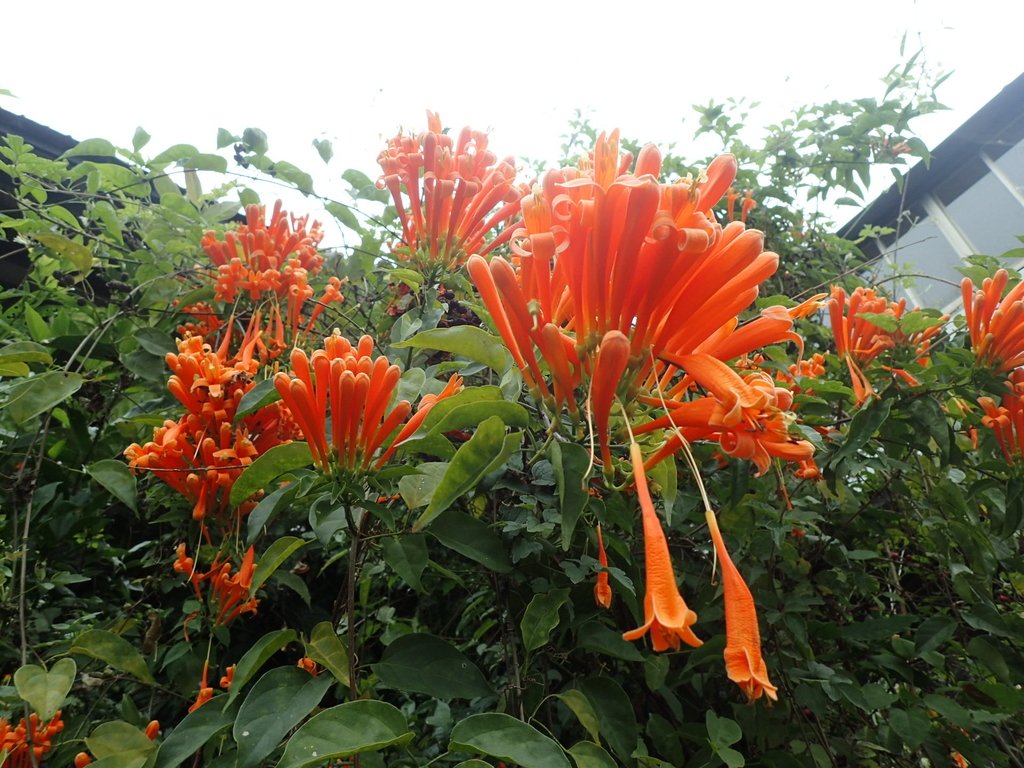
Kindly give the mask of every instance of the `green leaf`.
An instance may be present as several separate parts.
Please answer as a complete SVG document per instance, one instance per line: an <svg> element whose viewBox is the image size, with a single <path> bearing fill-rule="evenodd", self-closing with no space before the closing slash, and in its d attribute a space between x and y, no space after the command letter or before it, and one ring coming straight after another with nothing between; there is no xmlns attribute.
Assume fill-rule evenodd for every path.
<svg viewBox="0 0 1024 768"><path fill-rule="evenodd" d="M569 549L571 538L578 520L588 503L590 498L587 488L587 474L590 463L589 452L585 447L576 443L562 443L556 440L551 442L548 453L554 472L561 513L561 544L564 551Z"/></svg>
<svg viewBox="0 0 1024 768"><path fill-rule="evenodd" d="M587 621L578 630L579 641L578 646L585 649L628 661L637 662L644 662L645 658L634 644L623 639L621 631L615 631L596 621Z"/></svg>
<svg viewBox="0 0 1024 768"><path fill-rule="evenodd" d="M187 714L181 721L161 743L157 754L154 768L176 768L219 734L231 727L236 717L237 705L231 706L229 697L228 706L223 708L212 702ZM238 666L236 666L236 675L232 684L232 691L242 688L238 677Z"/></svg>
<svg viewBox="0 0 1024 768"><path fill-rule="evenodd" d="M92 252L85 246L61 235L48 232L37 232L31 237L37 242L52 251L59 256L61 265L69 270L76 269L84 274L92 268Z"/></svg>
<svg viewBox="0 0 1024 768"><path fill-rule="evenodd" d="M711 710L706 710L705 721L708 734L713 750L717 752L722 748L734 744L742 739L742 730L736 722L728 718L720 718Z"/></svg>
<svg viewBox="0 0 1024 768"><path fill-rule="evenodd" d="M551 632L556 628L559 622L559 610L568 600L569 588L553 589L546 593L535 594L528 605L521 621L520 627L526 650L531 651L541 647L547 643Z"/></svg>
<svg viewBox="0 0 1024 768"><path fill-rule="evenodd" d="M37 665L25 665L14 672L14 684L20 698L28 703L39 717L41 721L48 722L61 707L74 682L77 670L74 660L67 658L61 658L48 671Z"/></svg>
<svg viewBox="0 0 1024 768"><path fill-rule="evenodd" d="M31 419L59 404L79 390L85 381L81 375L73 373L69 374L59 371L49 371L24 380L12 386L8 393L8 399L2 408L17 424L22 425Z"/></svg>
<svg viewBox="0 0 1024 768"><path fill-rule="evenodd" d="M151 327L136 329L132 335L142 349L162 359L168 353L172 353L177 352L177 348L170 334L157 328Z"/></svg>
<svg viewBox="0 0 1024 768"><path fill-rule="evenodd" d="M255 568L249 593L251 597L259 588L295 551L307 544L305 540L290 536L285 536L274 541L261 556Z"/></svg>
<svg viewBox="0 0 1024 768"><path fill-rule="evenodd" d="M273 752L289 731L297 725L319 704L327 690L334 681L326 675L311 677L308 672L294 667L283 667L270 670L257 681L241 706L233 727L233 737L238 746L237 768L254 768Z"/></svg>
<svg viewBox="0 0 1024 768"><path fill-rule="evenodd" d="M745 764L745 758L741 753L736 750L729 747L721 747L717 752L718 757L722 759L729 768L742 768Z"/></svg>
<svg viewBox="0 0 1024 768"><path fill-rule="evenodd" d="M331 141L326 139L313 139L312 144L325 164L329 163L333 156L333 147Z"/></svg>
<svg viewBox="0 0 1024 768"><path fill-rule="evenodd" d="M506 426L499 417L494 416L486 419L481 423L473 437L459 448L434 492L429 504L414 525L414 530L421 530L448 508L462 495L474 489L480 481L490 470L494 457L502 455L505 449Z"/></svg>
<svg viewBox="0 0 1024 768"><path fill-rule="evenodd" d="M0 349L0 363L9 363L18 362L51 364L53 359L43 345L30 341L20 341L8 344ZM31 308L26 304L26 310ZM49 334L48 328L45 333Z"/></svg>
<svg viewBox="0 0 1024 768"><path fill-rule="evenodd" d="M937 649L953 637L958 625L955 621L948 617L942 616L935 616L925 620L918 628L914 640L918 654L923 654Z"/></svg>
<svg viewBox="0 0 1024 768"><path fill-rule="evenodd" d="M405 475L398 480L398 491L406 505L410 510L425 506L429 504L436 490L448 467L448 462L426 462L415 465L416 473Z"/></svg>
<svg viewBox="0 0 1024 768"><path fill-rule="evenodd" d="M273 655L289 643L297 639L296 631L289 629L281 629L264 635L250 647L236 664L235 671L227 701L229 705L235 700L245 685Z"/></svg>
<svg viewBox="0 0 1024 768"><path fill-rule="evenodd" d="M236 136L226 129L222 128L218 128L216 142L217 149L222 149L232 145L241 141L240 137Z"/></svg>
<svg viewBox="0 0 1024 768"><path fill-rule="evenodd" d="M325 710L314 717L296 731L290 739L277 768L311 768L325 765L329 760L382 749L389 746L399 746L409 742L415 735L407 729L405 716L393 705L373 700L356 700Z"/></svg>
<svg viewBox="0 0 1024 768"><path fill-rule="evenodd" d="M251 544L260 534L264 526L270 518L292 502L299 491L299 482L290 482L265 495L247 517L246 522L246 541Z"/></svg>
<svg viewBox="0 0 1024 768"><path fill-rule="evenodd" d="M452 730L449 751L456 751L480 753L519 765L523 768L572 768L564 753L558 744L529 725L506 714L494 713L484 713L471 716L457 723Z"/></svg>
<svg viewBox="0 0 1024 768"><path fill-rule="evenodd" d="M920 746L928 735L930 728L930 721L926 713L916 709L909 711L897 708L892 708L889 713L889 725L901 740L904 747L912 752Z"/></svg>
<svg viewBox="0 0 1024 768"><path fill-rule="evenodd" d="M581 691L575 689L571 689L559 694L555 694L555 697L568 707L594 742L600 743L600 728L598 718L589 701Z"/></svg>
<svg viewBox="0 0 1024 768"><path fill-rule="evenodd" d="M435 520L428 530L441 544L499 573L511 573L512 565L507 552L500 538L486 523L465 513L452 510L443 514Z"/></svg>
<svg viewBox="0 0 1024 768"><path fill-rule="evenodd" d="M482 364L501 374L511 365L512 359L501 339L475 326L464 325L445 328L435 328L421 332L412 338L392 345L397 348L404 348L408 347L448 352Z"/></svg>
<svg viewBox="0 0 1024 768"><path fill-rule="evenodd" d="M428 554L425 536L416 534L405 534L384 539L382 545L384 560L402 580L418 592L424 592L420 577L428 561Z"/></svg>
<svg viewBox="0 0 1024 768"><path fill-rule="evenodd" d="M240 474L233 485L230 495L231 506L237 506L258 491L266 489L278 477L288 472L308 466L312 463L312 457L307 442L294 442L273 447L259 457Z"/></svg>
<svg viewBox="0 0 1024 768"><path fill-rule="evenodd" d="M337 635L335 630L331 623L326 621L317 624L311 632L309 640L306 644L306 655L323 666L342 684L348 686L350 683L348 654Z"/></svg>
<svg viewBox="0 0 1024 768"><path fill-rule="evenodd" d="M86 747L98 761L115 757L119 759L118 765L143 765L149 758L150 754L156 750L157 746L141 729L122 721L100 723L85 740ZM136 762L141 759L141 763Z"/></svg>
<svg viewBox="0 0 1024 768"><path fill-rule="evenodd" d="M137 152L147 144L151 138L151 135L140 126L135 129L132 140L133 150Z"/></svg>
<svg viewBox="0 0 1024 768"><path fill-rule="evenodd" d="M111 157L116 157L116 149L112 143L106 139L96 138L83 140L75 146L63 153L62 158L78 156Z"/></svg>
<svg viewBox="0 0 1024 768"><path fill-rule="evenodd" d="M384 685L406 692L421 693L442 699L462 698L469 699L493 695L493 690L478 667L456 648L447 642L433 635L417 633L400 636L386 648L380 662L371 666Z"/></svg>
<svg viewBox="0 0 1024 768"><path fill-rule="evenodd" d="M617 764L613 759L602 747L595 743L582 740L570 748L569 752L578 768L617 768Z"/></svg>
<svg viewBox="0 0 1024 768"><path fill-rule="evenodd" d="M588 699L597 715L600 726L600 731L605 741L620 760L628 762L637 745L639 733L635 714L629 698L619 684L610 678L600 677L592 677L578 682L577 686Z"/></svg>
<svg viewBox="0 0 1024 768"><path fill-rule="evenodd" d="M324 206L327 211L341 224L357 233L363 231L355 212L356 208L336 201L329 201Z"/></svg>
<svg viewBox="0 0 1024 768"><path fill-rule="evenodd" d="M852 459L857 453L876 433L889 414L894 400L889 399L872 402L860 410L853 416L845 441L832 460L834 466L843 459Z"/></svg>
<svg viewBox="0 0 1024 768"><path fill-rule="evenodd" d="M127 640L109 631L95 629L86 631L76 637L68 653L84 655L104 662L110 666L130 674L146 683L155 685L156 683L143 657Z"/></svg>
<svg viewBox="0 0 1024 768"><path fill-rule="evenodd" d="M24 316L27 329L32 338L37 342L45 341L51 338L53 334L50 328L40 314L30 304L25 304L24 309Z"/></svg>
<svg viewBox="0 0 1024 768"><path fill-rule="evenodd" d="M123 461L113 459L106 459L94 463L87 468L87 473L114 496L133 511L137 511L137 480L128 467Z"/></svg>
<svg viewBox="0 0 1024 768"><path fill-rule="evenodd" d="M476 759L469 759L471 760L462 761L455 765L454 768L493 768L490 763Z"/></svg>
<svg viewBox="0 0 1024 768"><path fill-rule="evenodd" d="M464 405L481 401L495 403L503 401L504 397L499 387L493 386L481 386L467 388L458 393L435 404L424 420L422 429L429 432L452 411Z"/></svg>

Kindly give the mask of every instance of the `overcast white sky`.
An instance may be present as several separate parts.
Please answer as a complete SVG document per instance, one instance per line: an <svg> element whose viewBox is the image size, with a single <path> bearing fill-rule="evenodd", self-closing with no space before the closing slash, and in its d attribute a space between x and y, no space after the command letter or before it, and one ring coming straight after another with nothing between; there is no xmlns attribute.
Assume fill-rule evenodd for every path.
<svg viewBox="0 0 1024 768"><path fill-rule="evenodd" d="M754 118L767 124L808 101L881 96L880 77L898 61L899 40L905 32L909 51L923 46L928 61L954 73L938 93L951 111L924 118L917 127L933 147L1024 70L1019 37L1024 23L1024 1L887 0L696 3L686 0L631 0L621 3L533 0L494 4L485 1L287 2L93 2L5 2L0 50L0 85L18 98L0 97L1 106L80 139L99 136L127 146L138 124L151 133L153 154L173 143L190 143L212 152L218 126L240 133L245 126L261 127L270 137L270 154L316 174L318 192L337 192L331 179L351 165L377 178L375 159L383 140L399 127L422 129L426 108L439 111L446 125L492 128L492 148L500 155L555 159L563 130L576 107L588 111L596 128L620 127L625 135L662 144L674 141L684 157L696 124L690 105L729 97L755 99L764 105ZM336 158L326 168L310 145L316 136L333 140Z"/></svg>

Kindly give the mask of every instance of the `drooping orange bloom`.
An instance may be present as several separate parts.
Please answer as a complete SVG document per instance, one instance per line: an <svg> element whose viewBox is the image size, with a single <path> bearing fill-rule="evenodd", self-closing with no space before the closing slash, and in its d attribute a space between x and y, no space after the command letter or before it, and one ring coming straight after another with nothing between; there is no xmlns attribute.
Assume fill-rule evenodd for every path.
<svg viewBox="0 0 1024 768"><path fill-rule="evenodd" d="M324 341L324 349L315 351L310 357L298 348L291 353L292 371L278 373L274 380L275 386L305 436L316 464L325 471L364 472L381 467L399 445L419 427L437 401L458 392L462 384L462 378L454 374L440 395L423 397L417 412L407 421L413 406L406 400L399 401L387 410L398 385L401 371L384 356L373 358L373 339L364 335L355 347L337 332ZM389 447L378 457L377 453L390 437Z"/></svg>
<svg viewBox="0 0 1024 768"><path fill-rule="evenodd" d="M871 289L858 286L849 297L841 286L833 286L828 304L830 319L838 356L844 360L848 368L857 404L862 404L876 393L874 388L862 370L884 351L901 346L913 349L919 364L926 364L931 340L940 330L948 318L944 316L937 318L927 327L910 334L897 330L888 330L870 319L869 315L885 315L895 320L902 319L906 310L906 300L891 302ZM889 371L913 386L918 383L905 369L888 367Z"/></svg>
<svg viewBox="0 0 1024 768"><path fill-rule="evenodd" d="M1024 364L1024 282L1019 283L1003 296L1010 277L1006 271L1000 268L992 278L986 278L978 290L967 277L962 281L961 286L966 323L970 336L971 347L979 364L995 367L999 371L1008 371Z"/></svg>
<svg viewBox="0 0 1024 768"><path fill-rule="evenodd" d="M319 675L319 669L317 664L312 658L305 656L300 658L296 666L310 674L310 675L315 677Z"/></svg>
<svg viewBox="0 0 1024 768"><path fill-rule="evenodd" d="M608 564L608 559L603 542L601 528L599 523L596 528L596 532L598 549L598 561L602 568L597 575L594 591L595 600L597 604L607 609L610 608L613 596L608 574L607 570Z"/></svg>
<svg viewBox="0 0 1024 768"><path fill-rule="evenodd" d="M197 697L194 703L189 707L188 712L190 713L204 705L213 698L214 690L208 683L208 668L209 664L207 660L204 664L202 676Z"/></svg>
<svg viewBox="0 0 1024 768"><path fill-rule="evenodd" d="M679 592L669 552L667 540L653 505L647 483L640 446L632 442L631 447L631 458L637 494L641 507L644 533L646 588L644 603L645 623L639 627L623 634L624 639L630 641L638 639L649 631L654 651L662 651L670 648L677 650L681 642L696 648L703 643L690 628L697 620L697 614L688 608Z"/></svg>
<svg viewBox="0 0 1024 768"><path fill-rule="evenodd" d="M631 172L632 156L620 153L618 133L600 136L589 159L578 167L551 171L522 203L522 217L509 241L512 259L471 257L466 265L485 305L532 393L558 413L564 406L573 417L577 411L577 389L589 387L596 434L606 469L609 461L609 414L615 394L626 404L685 375L676 363L681 357L701 352L728 362L763 345L800 339L792 330L795 314L776 307L755 321L740 326L736 317L758 297L758 284L777 270L778 256L763 251L763 235L736 221L723 227L711 212L736 176L736 160L730 155L719 156L700 177L671 184L659 183L661 156L652 145L642 149ZM605 372L599 361L612 338L614 353ZM623 363L623 338L629 346Z"/></svg>
<svg viewBox="0 0 1024 768"><path fill-rule="evenodd" d="M377 159L383 173L377 185L389 191L403 228L403 243L394 249L394 255L425 275L438 268L454 272L471 253L487 253L511 235L507 229L488 242L487 237L508 222L518 211L518 203L525 189L515 185L515 161L511 158L500 160L488 149L487 133L464 128L456 139L444 133L440 119L436 114L428 112L428 129L417 136L400 133L389 141Z"/></svg>
<svg viewBox="0 0 1024 768"><path fill-rule="evenodd" d="M216 298L221 301L232 303L240 292L247 293L254 302L264 294L271 293L282 299L286 298L292 286L304 281L307 272L316 273L322 268L323 258L316 249L324 234L318 222L313 222L307 231L308 217L291 217L282 210L282 202L277 200L269 222L265 222L265 206L251 205L246 208L246 222L235 231L226 231L222 240L212 231L205 232L200 244L217 268Z"/></svg>
<svg viewBox="0 0 1024 768"><path fill-rule="evenodd" d="M770 700L777 700L777 688L770 682L761 650L761 644L755 603L749 589L732 560L726 548L713 511L707 510L706 518L720 565L723 581L727 640L724 655L728 677L741 687L751 703L765 694Z"/></svg>
<svg viewBox="0 0 1024 768"><path fill-rule="evenodd" d="M256 612L260 600L250 594L255 566L255 554L253 546L248 549L237 572L232 575L232 563L228 560L221 561L219 552L206 572L199 572L192 558L186 555L186 546L183 542L177 546L177 556L173 566L175 571L187 577L195 593L197 600L202 600L202 585L209 582L208 599L213 626L227 626L241 614Z"/></svg>
<svg viewBox="0 0 1024 768"><path fill-rule="evenodd" d="M236 669L236 665L231 665L225 670L225 675L221 677L219 684L222 689L230 690Z"/></svg>
<svg viewBox="0 0 1024 768"><path fill-rule="evenodd" d="M977 400L983 410L982 425L992 430L1007 462L1013 464L1024 463L1024 369L1018 368L1010 372L1007 382L1009 390L1002 398L1001 405L997 406L991 397L981 397Z"/></svg>
<svg viewBox="0 0 1024 768"><path fill-rule="evenodd" d="M0 718L0 760L5 768L30 768L43 764L45 755L50 751L52 739L65 728L59 709L47 724L42 725L38 714L32 713L27 722L23 717L17 726L12 727L11 722L4 718Z"/></svg>

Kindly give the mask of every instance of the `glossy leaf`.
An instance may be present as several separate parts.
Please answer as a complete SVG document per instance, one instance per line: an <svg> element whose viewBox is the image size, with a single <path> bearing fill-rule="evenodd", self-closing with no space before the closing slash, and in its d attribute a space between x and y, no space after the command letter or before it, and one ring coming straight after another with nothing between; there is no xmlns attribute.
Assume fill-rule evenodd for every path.
<svg viewBox="0 0 1024 768"><path fill-rule="evenodd" d="M337 635L334 628L330 622L321 622L315 626L306 645L306 655L323 666L332 674L335 679L347 687L350 683L348 654Z"/></svg>
<svg viewBox="0 0 1024 768"><path fill-rule="evenodd" d="M582 740L568 750L578 768L618 768L617 764L609 754L602 747L595 743Z"/></svg>
<svg viewBox="0 0 1024 768"><path fill-rule="evenodd" d="M58 405L80 389L85 380L80 374L67 374L61 371L49 371L19 382L9 389L7 400L3 405L3 411L11 417L17 424L22 425L34 417Z"/></svg>
<svg viewBox="0 0 1024 768"><path fill-rule="evenodd" d="M299 728L291 737L277 768L310 768L323 765L333 758L347 757L359 753L376 751L386 747L405 744L413 738L413 733L408 730L404 715L392 705L377 700L357 700L324 710Z"/></svg>
<svg viewBox="0 0 1024 768"><path fill-rule="evenodd" d="M631 702L622 688L615 680L605 677L592 677L578 682L578 687L586 697L597 715L602 736L613 752L620 760L628 761L636 747L639 731Z"/></svg>
<svg viewBox="0 0 1024 768"><path fill-rule="evenodd" d="M256 383L249 391L244 394L238 404L234 419L236 424L246 416L282 399L271 377Z"/></svg>
<svg viewBox="0 0 1024 768"><path fill-rule="evenodd" d="M307 544L307 541L291 536L285 536L275 541L261 554L254 571L249 592L250 596L254 594L279 567L296 551Z"/></svg>
<svg viewBox="0 0 1024 768"><path fill-rule="evenodd" d="M596 714L586 697L580 690L570 689L559 694L555 694L557 698L572 712L594 742L600 743L600 725Z"/></svg>
<svg viewBox="0 0 1024 768"><path fill-rule="evenodd" d="M443 514L434 521L428 529L429 533L445 546L499 573L506 573L512 571L512 565L505 547L498 535L484 522L465 513L452 510Z"/></svg>
<svg viewBox="0 0 1024 768"><path fill-rule="evenodd" d="M308 466L312 463L312 456L306 443L302 442L292 442L271 448L258 458L239 475L231 489L230 504L235 507L260 490L267 489L274 479L288 472Z"/></svg>
<svg viewBox="0 0 1024 768"><path fill-rule="evenodd" d="M548 455L554 471L561 515L561 544L563 550L568 550L575 527L590 498L587 487L587 473L590 463L590 456L587 448L575 443L562 443L556 440L550 444Z"/></svg>
<svg viewBox="0 0 1024 768"><path fill-rule="evenodd" d="M133 511L137 511L137 481L125 461L114 459L105 459L92 464L86 470L90 476Z"/></svg>
<svg viewBox="0 0 1024 768"><path fill-rule="evenodd" d="M445 328L436 328L424 331L405 341L392 345L397 348L407 348L430 349L451 353L485 365L500 374L511 365L511 356L500 339L475 326L462 325Z"/></svg>
<svg viewBox="0 0 1024 768"><path fill-rule="evenodd" d="M237 662L231 688L228 695L228 704L235 700L246 684L263 666L271 657L289 643L297 639L296 631L289 629L281 629L269 633L256 640Z"/></svg>
<svg viewBox="0 0 1024 768"><path fill-rule="evenodd" d="M283 667L270 670L257 681L240 707L233 728L233 737L238 746L238 768L253 768L273 752L288 732L302 721L320 702L334 680L328 676L311 677L309 673L296 667Z"/></svg>
<svg viewBox="0 0 1024 768"><path fill-rule="evenodd" d="M449 751L476 752L517 764L523 768L572 768L563 751L557 743L531 726L506 714L494 713L483 713L470 716L456 724L451 733Z"/></svg>
<svg viewBox="0 0 1024 768"><path fill-rule="evenodd" d="M390 538L385 538L382 543L382 550L385 562L410 586L418 592L422 592L423 588L420 577L427 563L428 555L425 536L418 534L405 534Z"/></svg>
<svg viewBox="0 0 1024 768"><path fill-rule="evenodd" d="M551 633L559 623L559 610L568 601L569 589L564 588L534 595L527 607L520 624L524 645L527 651L531 651L541 647L546 644Z"/></svg>
<svg viewBox="0 0 1024 768"><path fill-rule="evenodd" d="M163 740L157 753L154 768L176 768L187 760L212 739L230 728L235 720L238 709L237 704L232 705L229 697L228 706L222 707L215 703L205 705L186 715ZM231 691L236 691L241 687L236 666L236 674Z"/></svg>

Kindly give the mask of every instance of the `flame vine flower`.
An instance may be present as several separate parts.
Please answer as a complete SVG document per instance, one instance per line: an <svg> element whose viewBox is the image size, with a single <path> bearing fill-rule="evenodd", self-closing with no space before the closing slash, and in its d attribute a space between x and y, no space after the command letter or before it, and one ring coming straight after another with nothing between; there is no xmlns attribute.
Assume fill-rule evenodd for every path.
<svg viewBox="0 0 1024 768"><path fill-rule="evenodd" d="M1024 282L1020 282L1003 296L1010 277L1005 269L999 269L994 276L983 281L981 288L976 289L971 280L965 277L961 284L963 303L971 346L979 364L993 367L1004 373L1024 364Z"/></svg>
<svg viewBox="0 0 1024 768"><path fill-rule="evenodd" d="M471 253L487 253L508 239L512 231L502 228L518 211L518 203L525 190L515 184L516 170L512 157L500 160L488 148L487 133L464 128L456 139L444 133L440 119L436 114L428 112L428 129L417 135L400 134L389 140L377 160L383 172L377 186L389 190L402 227L402 244L393 249L394 256L426 276L439 270L449 272L459 268Z"/></svg>
<svg viewBox="0 0 1024 768"><path fill-rule="evenodd" d="M589 388L595 430L606 472L610 462L610 410L615 396L628 404L677 384L674 396L685 397L695 383L684 363L707 357L726 362L767 344L800 339L792 330L795 313L772 307L755 320L740 326L736 317L758 297L758 284L775 272L779 257L763 250L763 234L734 221L723 227L711 212L736 177L736 160L730 155L719 156L700 177L667 184L659 182L661 159L656 147L644 147L630 173L631 155L619 153L618 133L600 136L590 158L579 167L551 171L522 203L522 218L510 237L511 261L496 256L488 262L475 254L466 265L485 305L534 396L558 413L564 406L574 418L578 412L577 389ZM758 398L767 417L759 430L771 432L777 455L811 456L811 445L788 437L786 420L768 399ZM734 392L717 391L728 400L746 397L749 386ZM737 377L717 380L719 384L741 384ZM742 448L742 455L751 457L764 451ZM708 430L706 436L714 440L721 430ZM748 409L746 415L760 421L761 416Z"/></svg>
<svg viewBox="0 0 1024 768"><path fill-rule="evenodd" d="M977 400L983 410L982 425L991 430L994 434L1006 461L1013 465L1024 464L1024 369L1018 368L1010 372L1007 383L1009 390L1002 398L1001 404L997 406L991 397L981 397Z"/></svg>
<svg viewBox="0 0 1024 768"><path fill-rule="evenodd" d="M364 473L380 468L388 461L400 444L415 432L437 402L462 390L462 378L454 374L440 394L423 396L415 414L408 400L398 401L388 410L399 383L400 369L383 356L373 357L373 339L368 336L361 337L356 346L336 332L324 340L324 349L314 351L311 356L296 348L291 354L291 371L278 373L274 379L275 387L300 427L309 445L315 463L322 471L343 476Z"/></svg>
<svg viewBox="0 0 1024 768"><path fill-rule="evenodd" d="M53 738L65 728L59 709L48 723L42 724L38 715L32 712L27 721L23 717L17 726L12 726L11 722L4 718L0 718L0 763L7 768L30 768L41 765L46 754L50 751Z"/></svg>

